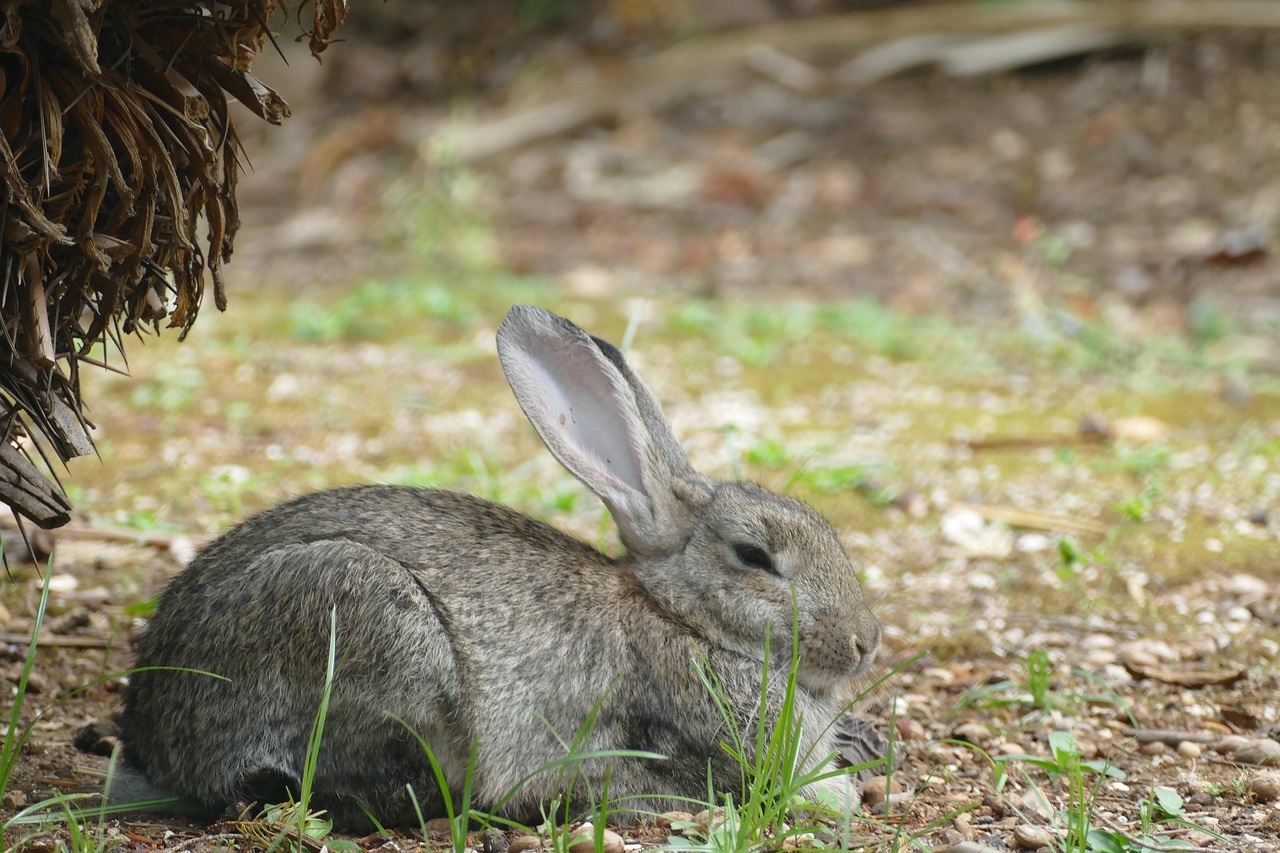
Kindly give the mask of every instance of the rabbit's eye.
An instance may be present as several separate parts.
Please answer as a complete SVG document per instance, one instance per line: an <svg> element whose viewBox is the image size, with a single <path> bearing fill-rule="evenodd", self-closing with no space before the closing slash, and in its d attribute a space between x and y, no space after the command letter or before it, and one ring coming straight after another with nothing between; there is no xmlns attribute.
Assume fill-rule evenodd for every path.
<svg viewBox="0 0 1280 853"><path fill-rule="evenodd" d="M736 558L747 567L771 572L775 571L773 560L767 551L757 546L749 544L737 544L733 546Z"/></svg>

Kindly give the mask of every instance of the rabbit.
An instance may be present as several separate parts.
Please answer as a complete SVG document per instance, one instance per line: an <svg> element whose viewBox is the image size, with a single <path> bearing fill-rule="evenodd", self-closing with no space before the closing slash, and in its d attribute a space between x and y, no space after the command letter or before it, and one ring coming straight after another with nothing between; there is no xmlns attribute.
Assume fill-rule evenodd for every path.
<svg viewBox="0 0 1280 853"><path fill-rule="evenodd" d="M543 308L512 306L496 334L500 361L515 398L553 456L605 503L617 526L626 555L614 558L541 521L470 495L437 489L372 485L308 494L252 517L220 536L169 584L137 645L137 669L128 681L120 723L124 754L119 790L180 798L179 810L211 817L235 803L280 803L300 789L307 744L326 679L332 610L336 608L336 669L310 802L344 828L418 824L410 784L426 817L445 813L442 795L418 737L431 747L454 794L461 790L475 743L472 807L527 821L559 795L584 808L608 775L610 800L637 816L672 809L708 794L708 766L717 791L737 791L742 769L720 745L729 739L724 718L697 670L702 665L718 679L750 747L758 723L771 728L777 719L791 662L793 627L799 638L795 699L810 767L834 752L835 722L848 708L854 680L872 664L881 633L836 532L812 507L748 482L716 482L693 470L651 391L637 378L618 349ZM581 750L629 749L660 753L666 760L632 757L585 760L572 791L556 771L536 775L503 800L529 773L562 756L597 702L595 724ZM853 781L840 775L822 783L852 803ZM767 635L771 656L763 719L760 699Z"/></svg>

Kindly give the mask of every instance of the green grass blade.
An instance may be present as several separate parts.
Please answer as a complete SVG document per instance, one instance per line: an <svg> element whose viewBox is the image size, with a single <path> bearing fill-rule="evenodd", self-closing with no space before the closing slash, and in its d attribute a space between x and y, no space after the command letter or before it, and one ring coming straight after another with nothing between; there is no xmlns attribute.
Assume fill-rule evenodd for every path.
<svg viewBox="0 0 1280 853"><path fill-rule="evenodd" d="M31 725L19 728L20 717L37 653L40 632L47 609L52 577L52 558L46 563L44 577L41 587L41 594L10 714L8 726L0 755L0 793L5 792L18 756L31 730Z"/></svg>

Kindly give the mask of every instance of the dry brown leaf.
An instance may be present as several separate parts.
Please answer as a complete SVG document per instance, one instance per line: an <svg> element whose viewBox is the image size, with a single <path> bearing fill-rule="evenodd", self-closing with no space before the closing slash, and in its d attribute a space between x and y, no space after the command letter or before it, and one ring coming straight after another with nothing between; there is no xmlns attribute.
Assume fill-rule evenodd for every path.
<svg viewBox="0 0 1280 853"><path fill-rule="evenodd" d="M279 124L291 114L287 104L275 91L246 71L240 70L214 58L206 69L223 88L243 104L262 118L273 124Z"/></svg>
<svg viewBox="0 0 1280 853"><path fill-rule="evenodd" d="M0 374L0 448L0 498L46 527L66 521L66 502L57 483L32 462L44 449L24 436L39 436L62 460L91 451L80 407L78 363L106 338L121 348L123 335L168 319L185 334L197 316L208 273L219 308L226 305L221 266L230 256L239 220L235 198L238 140L227 109L228 91L270 122L282 122L289 109L271 88L247 73L253 56L265 43L277 0L219 0L212 15L205 0L139 0L127 4L98 0L4 3L0 48L6 55L0 82L0 211L3 215L0 248L0 324L12 353L10 369ZM330 41L346 13L345 0L324 0L315 8L314 51Z"/></svg>
<svg viewBox="0 0 1280 853"><path fill-rule="evenodd" d="M347 0L315 0L315 5L312 28L309 34L309 46L312 53L318 57L325 50L332 39L334 33L342 24L348 11L349 5ZM299 6L299 16L303 7Z"/></svg>
<svg viewBox="0 0 1280 853"><path fill-rule="evenodd" d="M1245 667L1235 667L1223 670L1176 669L1153 665L1145 665L1125 660L1122 665L1134 678L1144 678L1168 684L1189 688L1198 688L1208 686L1230 686L1244 678L1247 671Z"/></svg>
<svg viewBox="0 0 1280 853"><path fill-rule="evenodd" d="M96 10L99 4L98 0L52 0L51 11L54 18L61 26L64 43L85 72L91 77L100 76L102 72L97 60L98 48L97 39L88 19L88 13Z"/></svg>

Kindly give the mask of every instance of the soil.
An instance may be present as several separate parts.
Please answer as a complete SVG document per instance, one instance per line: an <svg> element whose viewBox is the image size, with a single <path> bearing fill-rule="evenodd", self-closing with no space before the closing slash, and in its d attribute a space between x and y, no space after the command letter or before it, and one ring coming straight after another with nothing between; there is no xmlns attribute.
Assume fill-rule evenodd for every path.
<svg viewBox="0 0 1280 853"><path fill-rule="evenodd" d="M990 78L958 80L930 72L806 96L739 68L699 83L674 104L523 148L463 171L425 157L420 143L453 107L335 97L335 78L297 58L289 73L263 71L294 105L294 119L278 132L251 131L245 145L257 170L243 181L244 229L231 273L234 322L295 295L342 294L352 283L402 275L425 262L446 278L477 239L504 272L546 280L558 300L605 308L646 297L662 309L698 296L727 304L874 297L907 319L944 315L980 334L1045 327L1062 336L1101 322L1133 342L1179 335L1232 354L1170 395L1136 393L1119 368L1078 371L1010 363L1005 373L964 379L880 355L855 368L867 446L895 459L888 498L836 519L867 566L866 588L887 628L881 670L902 669L872 690L861 713L894 731L904 796L857 826L856 842L887 849L898 831L940 846L966 840L1013 848L1016 828L1061 826L1053 814L1071 791L1065 777L1014 762L1002 787L992 773L1003 754L1048 755L1051 732L1071 730L1084 760L1108 761L1126 775L1096 780L1095 828L1135 836L1159 785L1180 794L1188 825L1162 824L1154 833L1209 849L1280 850L1280 807L1267 771L1242 751L1280 736L1279 396L1280 286L1274 232L1280 216L1280 37L1250 32L1176 38ZM138 619L127 606L151 598L203 540L236 515L300 489L379 475L358 449L317 458L340 473L282 479L216 514L180 496L159 501L164 523L192 535L161 535L156 545L55 533L58 578L48 626L61 643L41 648L23 712L48 706L20 754L0 818L56 792L99 789L113 741L108 727L75 737L118 710L121 679ZM96 403L106 449L101 470L73 467L86 526L111 528L142 507L136 495L179 470L166 449L175 429L207 470L291 435L244 436L220 417L226 403L148 426L126 404L126 381ZM1167 507L1126 539L1088 539L1074 558L1040 528L960 505L1012 506L1118 525L1115 504L1147 482L1094 461L1079 420L1098 410L1113 441L1168 450ZM210 850L247 842L233 826L174 819L108 819L103 838L128 849ZM38 592L31 569L14 569L0 614L0 675L16 683ZM381 383L376 359L351 367L377 343L335 344L331 361L293 353L251 380L286 371L306 382ZM672 418L696 425L725 379L711 374L685 383ZM784 366L835 362L800 345L746 374L765 383ZM681 383L676 347L651 355L650 381L664 391ZM923 415L897 435L890 417L931 396L947 401L948 416ZM175 349L164 343L131 353L139 389ZM5 842L49 849L66 831L12 828ZM1047 651L1052 679L1039 697L1027 688L1026 660ZM968 441L1065 433L1070 440L986 448ZM847 431L810 402L815 443ZM234 341L235 329L203 317L185 347L195 346L206 319L217 340ZM789 401L765 394L750 398L767 421ZM414 849L421 839L361 840L366 849ZM462 383L500 392L488 363ZM1053 448L1066 442L1087 462L1054 465ZM434 239L440 199L460 204ZM337 46L354 57L343 73L359 75L360 42ZM538 446L523 435L506 452L534 457ZM1020 429L1018 411L1036 411L1035 429ZM413 441L388 432L389 456ZM569 520L592 537L598 516ZM1133 734L1170 729L1150 746ZM835 68L842 57L813 57L816 67ZM229 342L218 364L235 373Z"/></svg>

